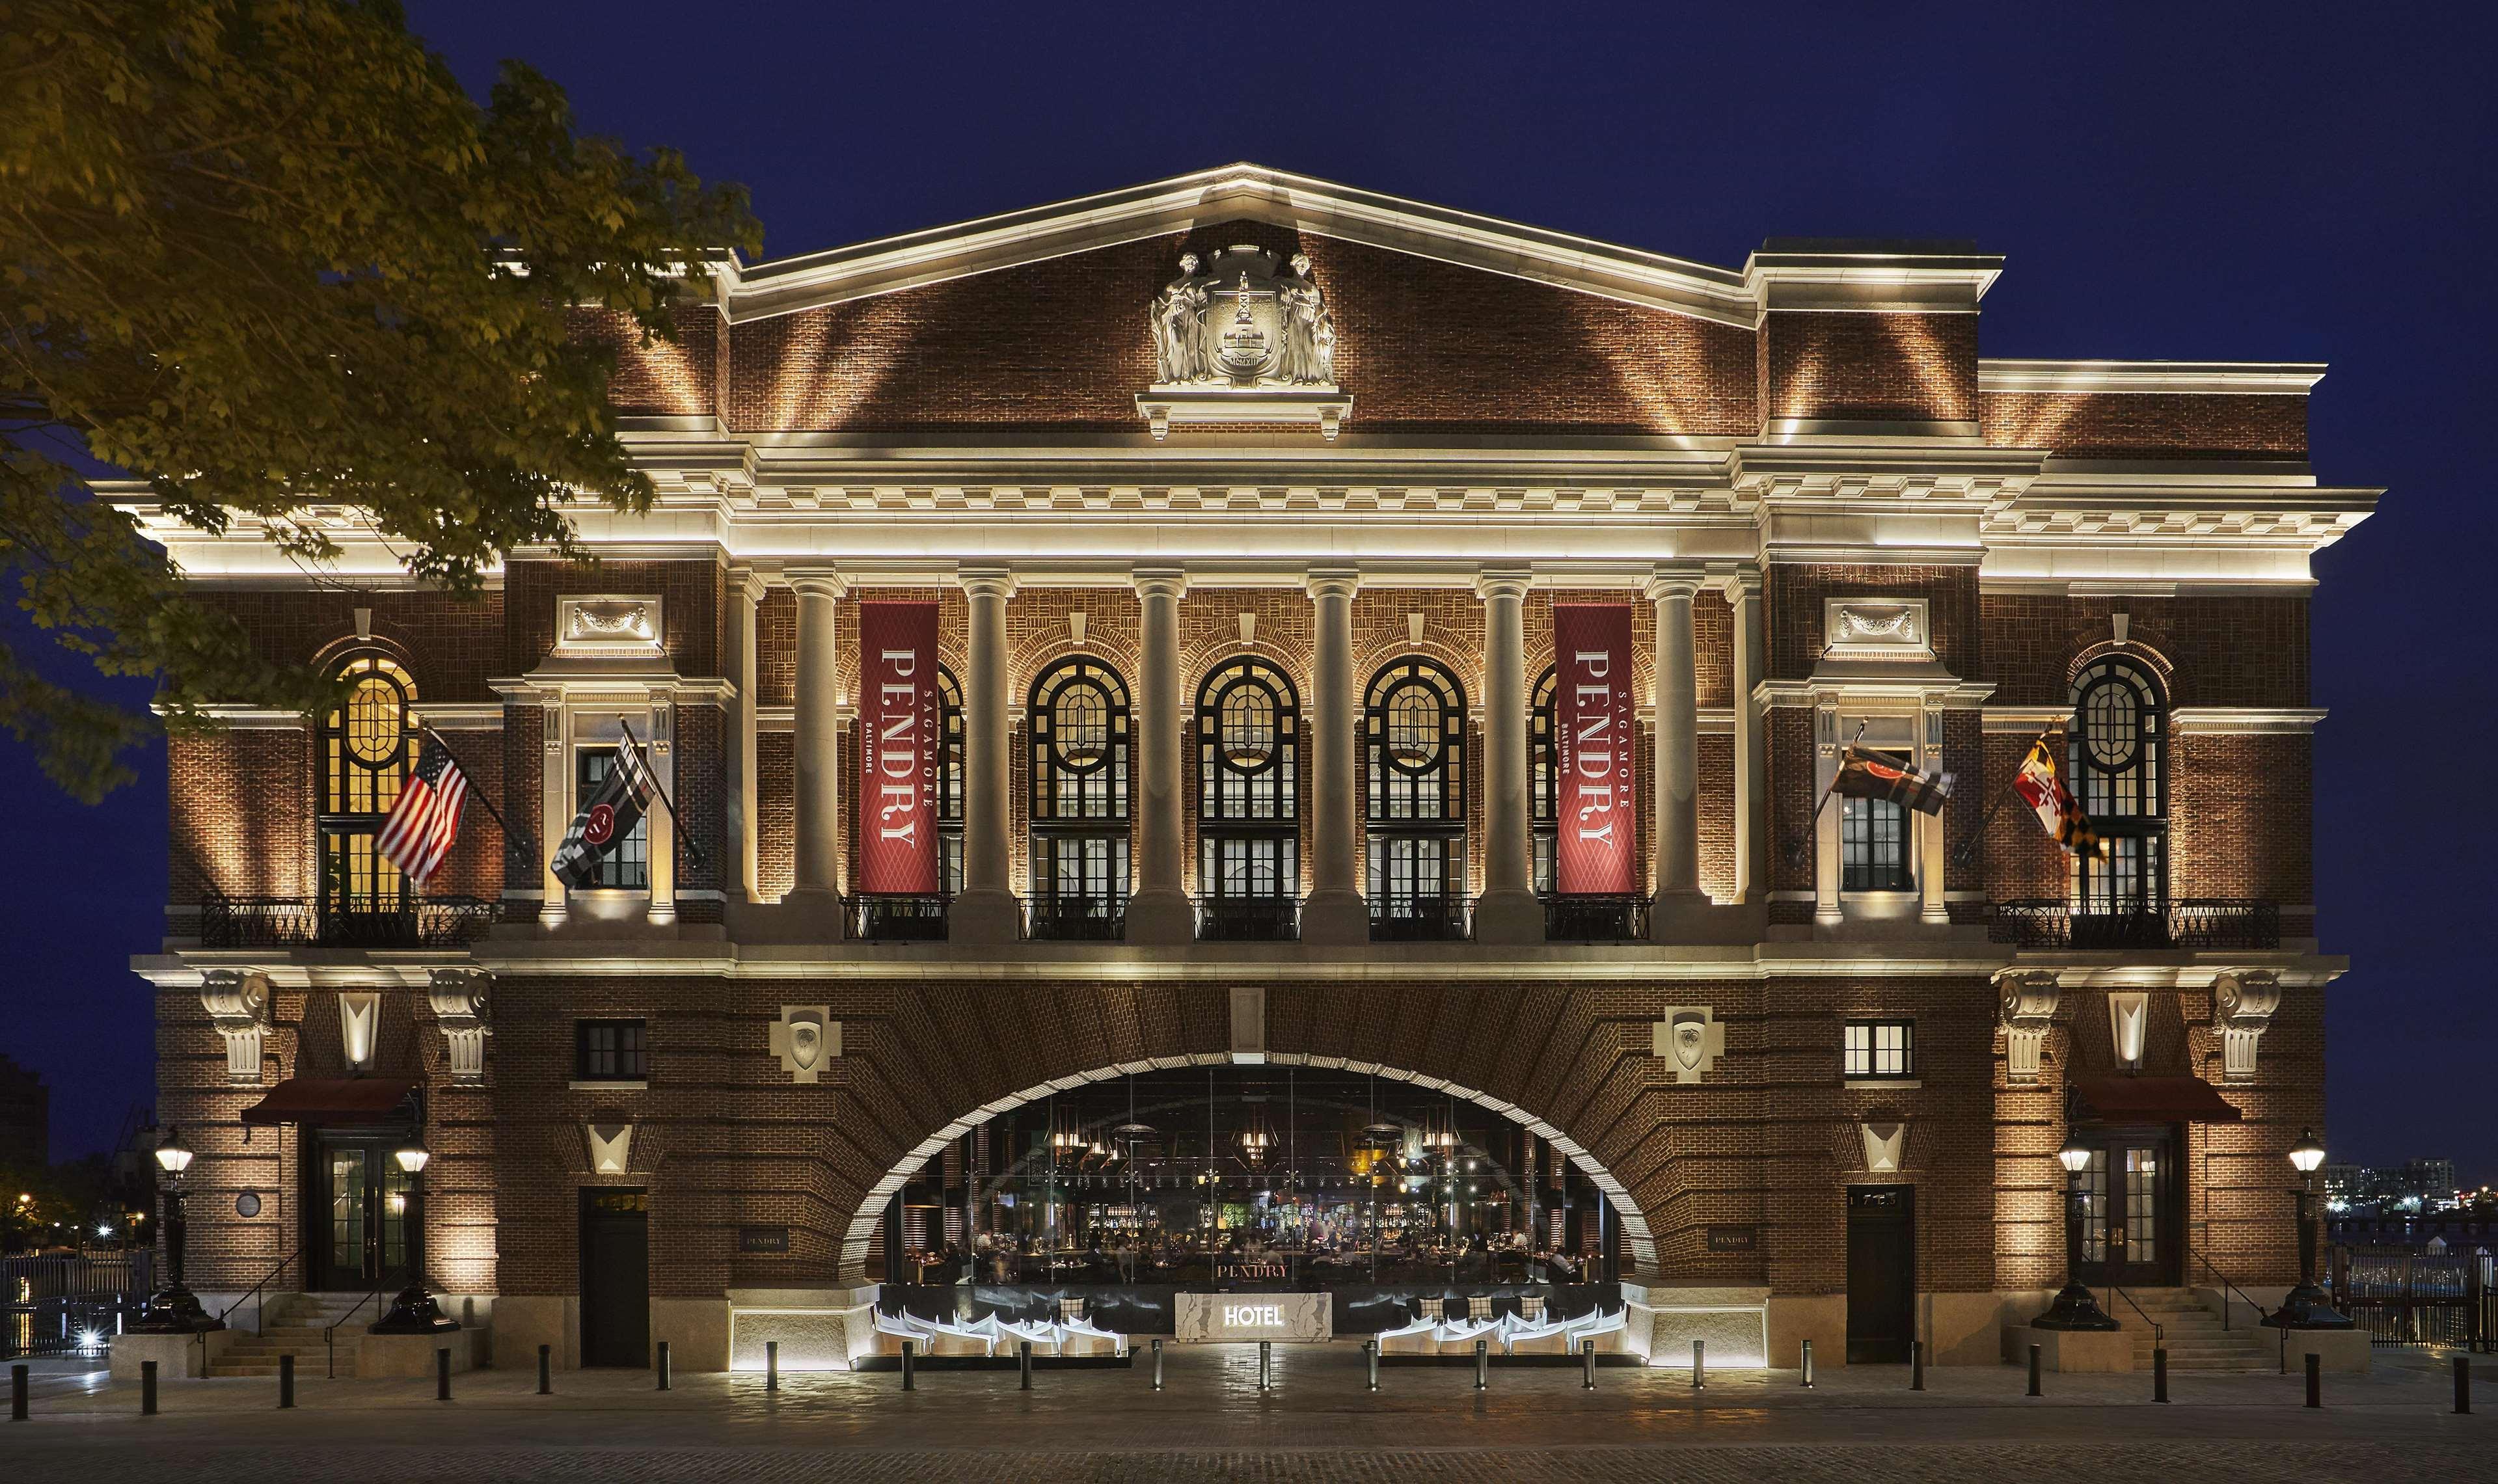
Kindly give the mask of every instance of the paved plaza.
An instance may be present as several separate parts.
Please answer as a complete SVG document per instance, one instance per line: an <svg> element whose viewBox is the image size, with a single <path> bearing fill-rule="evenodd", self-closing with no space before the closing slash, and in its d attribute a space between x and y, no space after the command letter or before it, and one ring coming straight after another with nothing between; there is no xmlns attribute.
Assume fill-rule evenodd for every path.
<svg viewBox="0 0 2498 1484"><path fill-rule="evenodd" d="M451 1403L435 1401L431 1381L301 1381L297 1410L277 1412L272 1378L165 1383L159 1416L141 1416L139 1387L54 1366L35 1376L32 1420L0 1433L0 1476L94 1484L176 1478L196 1482L416 1477L444 1484L564 1477L592 1468L600 1480L980 1480L1008 1484L1179 1479L1273 1481L1643 1480L1907 1480L2051 1476L2102 1482L2498 1480L2498 1373L2475 1416L2452 1416L2450 1375L2425 1356L2391 1360L2368 1377L2328 1377L2323 1411L2304 1410L2298 1377L2180 1374L2167 1406L2151 1405L2149 1376L2046 1376L2046 1397L2031 1400L2016 1367L1935 1369L1926 1393L1909 1392L1906 1368L1831 1368L1806 1392L1794 1373L1724 1372L1695 1394L1684 1371L1606 1370L1590 1394L1573 1370L1495 1370L1483 1395L1466 1368L1387 1368L1378 1394L1365 1392L1360 1352L1341 1347L1277 1347L1273 1390L1259 1392L1254 1348L1171 1349L1164 1392L1151 1390L1149 1369L1040 1373L1026 1393L1012 1372L924 1372L910 1395L893 1373L789 1375L770 1394L761 1375L692 1375L658 1394L646 1372L560 1373L546 1398L528 1370L458 1374Z"/></svg>

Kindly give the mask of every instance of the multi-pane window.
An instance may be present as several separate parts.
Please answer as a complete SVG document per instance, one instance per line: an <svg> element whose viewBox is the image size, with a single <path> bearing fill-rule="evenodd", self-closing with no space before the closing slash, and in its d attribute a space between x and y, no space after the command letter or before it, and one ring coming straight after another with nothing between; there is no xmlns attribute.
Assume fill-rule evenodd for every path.
<svg viewBox="0 0 2498 1484"><path fill-rule="evenodd" d="M646 812L636 819L631 830L593 864L593 889L647 890L649 886L649 819ZM617 765L618 750L611 747L585 748L576 754L576 809L587 806Z"/></svg>
<svg viewBox="0 0 2498 1484"><path fill-rule="evenodd" d="M2082 1228L2082 1255L2085 1261L2095 1263L2104 1261L2107 1255L2108 1166L2103 1150L2093 1149L2083 1169L2068 1177L2076 1197Z"/></svg>
<svg viewBox="0 0 2498 1484"><path fill-rule="evenodd" d="M953 676L941 667L939 673L942 745L938 766L938 828L941 861L941 882L944 893L950 898L960 894L962 887L964 825L963 709L960 689Z"/></svg>
<svg viewBox="0 0 2498 1484"><path fill-rule="evenodd" d="M1196 737L1199 755L1200 891L1209 898L1286 898L1297 895L1298 713L1297 693L1285 674L1259 658L1241 658L1216 669L1201 685L1197 705Z"/></svg>
<svg viewBox="0 0 2498 1484"><path fill-rule="evenodd" d="M340 669L348 689L342 704L327 715L320 730L323 774L319 826L323 848L323 907L328 912L387 912L399 909L407 889L397 868L375 849L375 839L414 759L418 733L411 712L416 688L401 668L385 656L366 652L349 658Z"/></svg>
<svg viewBox="0 0 2498 1484"><path fill-rule="evenodd" d="M1875 1078L1907 1078L1914 1074L1913 1022L1903 1020L1847 1022L1843 1026L1842 1053L1842 1076L1853 1079Z"/></svg>
<svg viewBox="0 0 2498 1484"><path fill-rule="evenodd" d="M1462 689L1448 669L1427 658L1410 657L1392 662L1374 677L1368 689L1364 716L1370 887L1374 915L1403 916L1441 910L1449 899L1461 899L1465 893L1466 712Z"/></svg>
<svg viewBox="0 0 2498 1484"><path fill-rule="evenodd" d="M1556 670L1548 668L1535 686L1530 705L1529 733L1533 840L1533 889L1542 896L1556 892L1559 792L1559 774L1554 744Z"/></svg>
<svg viewBox="0 0 2498 1484"><path fill-rule="evenodd" d="M592 1020L577 1022L575 1078L582 1081L647 1081L649 1070L645 1022L638 1020Z"/></svg>
<svg viewBox="0 0 2498 1484"><path fill-rule="evenodd" d="M2165 856L2164 705L2154 679L2129 659L2109 658L2093 663L2081 674L2074 690L2074 718L2068 739L2070 786L2107 846L2104 856L2086 852L2075 859L2075 883L2080 911L2094 915L2162 911L2166 905Z"/></svg>
<svg viewBox="0 0 2498 1484"><path fill-rule="evenodd" d="M1894 801L1847 797L1841 801L1841 887L1850 891L1904 891L1912 889L1907 810Z"/></svg>
<svg viewBox="0 0 2498 1484"><path fill-rule="evenodd" d="M1030 753L1029 793L1032 832L1032 877L1036 896L1123 901L1129 887L1131 735L1128 692L1118 675L1094 658L1076 655L1054 664L1036 680L1029 705Z"/></svg>

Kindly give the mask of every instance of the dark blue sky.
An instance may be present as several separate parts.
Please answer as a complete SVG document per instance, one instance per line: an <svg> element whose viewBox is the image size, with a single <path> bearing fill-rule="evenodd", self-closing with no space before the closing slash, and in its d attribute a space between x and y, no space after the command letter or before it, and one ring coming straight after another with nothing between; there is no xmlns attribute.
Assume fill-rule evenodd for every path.
<svg viewBox="0 0 2498 1484"><path fill-rule="evenodd" d="M2472 467L2494 395L2491 240L2498 110L2484 71L2498 34L2490 8L2112 7L1997 7L1955 16L1930 7L1255 7L684 5L408 3L411 24L480 89L501 56L525 57L569 89L585 128L683 148L702 174L747 182L777 256L1120 186L1236 159L1730 266L1768 235L1969 237L2010 260L1982 319L1986 355L2329 361L2313 407L2315 465L2327 482L2389 486L2382 512L2322 558L2314 619L2316 700L2333 712L2318 736L2318 891L2325 947L2354 962L2331 995L2330 1089L2334 1154L2370 1162L2449 1153L2475 1179L2498 1178L2486 1082L2498 1028L2486 961L2469 945L2498 861L2481 801L2494 742L2486 659L2492 496ZM164 866L161 757L142 784L94 811L64 803L0 740L12 998L32 1005L0 1042L53 1082L57 1153L98 1147L150 1086L150 1036L143 987L122 965L157 936Z"/></svg>

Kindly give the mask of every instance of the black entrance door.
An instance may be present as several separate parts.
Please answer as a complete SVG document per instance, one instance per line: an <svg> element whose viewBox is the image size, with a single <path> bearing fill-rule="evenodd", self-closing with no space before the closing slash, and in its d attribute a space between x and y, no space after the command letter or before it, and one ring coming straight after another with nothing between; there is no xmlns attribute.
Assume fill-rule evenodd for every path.
<svg viewBox="0 0 2498 1484"><path fill-rule="evenodd" d="M311 1286L317 1291L347 1292L399 1287L407 1280L405 1242L411 1180L393 1156L393 1151L405 1141L404 1135L320 1129L307 1136L310 1190L305 1206L308 1226L305 1243Z"/></svg>
<svg viewBox="0 0 2498 1484"><path fill-rule="evenodd" d="M647 1198L645 1190L605 1187L581 1190L581 1364L587 1367L606 1366L643 1368L648 1366L649 1298Z"/></svg>
<svg viewBox="0 0 2498 1484"><path fill-rule="evenodd" d="M2072 1180L2083 1195L2082 1280L2098 1286L2173 1287L2179 1282L2179 1259L2176 1137L2174 1128L2085 1129L2080 1136L2091 1148L2091 1160Z"/></svg>
<svg viewBox="0 0 2498 1484"><path fill-rule="evenodd" d="M1847 1308L1846 1361L1851 1364L1907 1362L1914 1334L1915 1279L1913 1187L1905 1185L1849 1187L1847 1198Z"/></svg>

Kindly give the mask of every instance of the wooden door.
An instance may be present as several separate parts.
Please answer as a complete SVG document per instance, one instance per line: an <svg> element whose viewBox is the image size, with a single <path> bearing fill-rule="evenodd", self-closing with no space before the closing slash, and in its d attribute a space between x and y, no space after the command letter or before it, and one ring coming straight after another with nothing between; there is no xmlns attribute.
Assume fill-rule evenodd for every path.
<svg viewBox="0 0 2498 1484"><path fill-rule="evenodd" d="M645 1190L598 1187L581 1190L580 1314L582 1366L646 1368L649 1363L649 1290L647 1197Z"/></svg>
<svg viewBox="0 0 2498 1484"><path fill-rule="evenodd" d="M1914 1334L1915 1268L1913 1186L1903 1185L1849 1187L1847 1198L1847 1308L1846 1361L1851 1364L1907 1362Z"/></svg>

